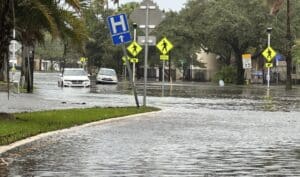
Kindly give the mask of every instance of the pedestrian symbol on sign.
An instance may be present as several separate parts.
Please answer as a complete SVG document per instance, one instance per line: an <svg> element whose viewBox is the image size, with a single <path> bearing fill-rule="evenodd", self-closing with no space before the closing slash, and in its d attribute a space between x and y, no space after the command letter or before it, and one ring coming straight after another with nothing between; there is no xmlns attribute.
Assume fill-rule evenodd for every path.
<svg viewBox="0 0 300 177"><path fill-rule="evenodd" d="M142 48L139 44L134 41L134 42L131 43L127 48L127 49L132 55L133 56L135 57L141 52Z"/></svg>
<svg viewBox="0 0 300 177"><path fill-rule="evenodd" d="M272 53L270 49L268 49L268 56L266 57L271 58L271 55Z"/></svg>
<svg viewBox="0 0 300 177"><path fill-rule="evenodd" d="M265 49L262 54L265 58L267 61L267 62L271 63L273 59L276 55L276 52L270 47L269 47Z"/></svg>
<svg viewBox="0 0 300 177"><path fill-rule="evenodd" d="M173 45L165 36L156 46L160 51L163 55L166 55L171 49L172 51Z"/></svg>
<svg viewBox="0 0 300 177"><path fill-rule="evenodd" d="M164 52L167 53L168 52L167 48L167 44L165 40L163 40L163 42L162 47L163 45L162 52L166 51Z"/></svg>
<svg viewBox="0 0 300 177"><path fill-rule="evenodd" d="M132 48L133 48L133 55L136 55L137 53L137 46L134 44Z"/></svg>

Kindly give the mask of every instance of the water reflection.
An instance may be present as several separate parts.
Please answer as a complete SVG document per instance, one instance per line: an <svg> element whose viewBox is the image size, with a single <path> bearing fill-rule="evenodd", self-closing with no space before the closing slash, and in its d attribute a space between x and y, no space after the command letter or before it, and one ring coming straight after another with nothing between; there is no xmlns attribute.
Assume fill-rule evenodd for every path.
<svg viewBox="0 0 300 177"><path fill-rule="evenodd" d="M264 106L264 110L267 111L276 111L276 106L273 100L273 98L270 94L270 89L266 89L266 96L264 98L264 102L265 102Z"/></svg>

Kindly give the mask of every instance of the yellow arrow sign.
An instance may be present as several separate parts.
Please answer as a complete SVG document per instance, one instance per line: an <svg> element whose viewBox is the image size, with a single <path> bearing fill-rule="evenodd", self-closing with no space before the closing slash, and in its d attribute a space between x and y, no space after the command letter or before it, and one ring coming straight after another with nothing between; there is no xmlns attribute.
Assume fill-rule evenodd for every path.
<svg viewBox="0 0 300 177"><path fill-rule="evenodd" d="M160 50L160 52L164 55L165 55L174 47L172 43L165 37L155 46Z"/></svg>
<svg viewBox="0 0 300 177"><path fill-rule="evenodd" d="M273 59L276 55L276 52L270 47L269 47L265 49L262 54L264 56L268 63L271 63Z"/></svg>
<svg viewBox="0 0 300 177"><path fill-rule="evenodd" d="M265 67L268 68L272 68L273 66L273 64L271 63L265 63Z"/></svg>
<svg viewBox="0 0 300 177"><path fill-rule="evenodd" d="M127 49L131 54L134 58L135 57L141 52L142 48L138 43L134 41L134 42L131 43L127 48Z"/></svg>
<svg viewBox="0 0 300 177"><path fill-rule="evenodd" d="M169 55L160 55L160 60L163 60L168 61L169 59Z"/></svg>
<svg viewBox="0 0 300 177"><path fill-rule="evenodd" d="M138 58L131 58L130 61L132 63L138 63L139 62Z"/></svg>

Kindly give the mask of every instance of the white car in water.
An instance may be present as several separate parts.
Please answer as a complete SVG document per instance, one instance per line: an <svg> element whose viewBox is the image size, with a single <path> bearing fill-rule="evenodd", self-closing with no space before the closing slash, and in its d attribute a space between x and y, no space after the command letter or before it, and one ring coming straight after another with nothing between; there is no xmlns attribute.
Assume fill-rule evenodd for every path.
<svg viewBox="0 0 300 177"><path fill-rule="evenodd" d="M97 82L100 83L117 84L118 80L116 72L114 69L106 68L100 68L96 78Z"/></svg>
<svg viewBox="0 0 300 177"><path fill-rule="evenodd" d="M89 87L90 85L90 80L88 76L88 75L84 69L80 68L65 68L63 73L61 74L60 75L58 82L58 86L63 87Z"/></svg>

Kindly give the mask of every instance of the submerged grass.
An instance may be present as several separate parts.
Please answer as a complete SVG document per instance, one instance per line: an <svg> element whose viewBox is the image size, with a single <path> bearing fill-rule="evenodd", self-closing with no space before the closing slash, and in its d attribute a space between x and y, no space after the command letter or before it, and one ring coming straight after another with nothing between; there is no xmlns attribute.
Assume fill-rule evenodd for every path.
<svg viewBox="0 0 300 177"><path fill-rule="evenodd" d="M130 115L140 113L155 111L160 110L152 107L143 107L139 108L133 107L122 107L118 108L95 108L75 109L61 110L43 111L37 112L17 113L12 115L13 118L9 118L1 117L0 113L0 145L6 145L22 139L46 132L67 128L74 126L96 121L112 118Z"/></svg>

